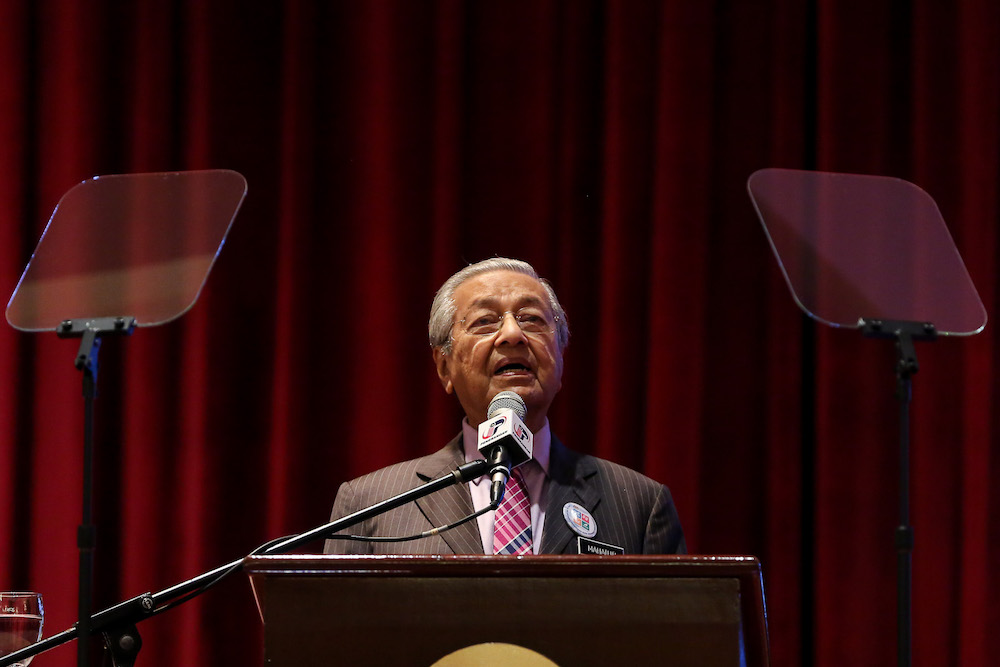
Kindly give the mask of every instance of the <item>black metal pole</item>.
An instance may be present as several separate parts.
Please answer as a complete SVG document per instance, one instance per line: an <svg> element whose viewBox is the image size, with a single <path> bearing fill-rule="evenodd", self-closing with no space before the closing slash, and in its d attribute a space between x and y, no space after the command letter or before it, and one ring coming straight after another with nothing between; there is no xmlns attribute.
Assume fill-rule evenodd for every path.
<svg viewBox="0 0 1000 667"><path fill-rule="evenodd" d="M96 547L96 529L93 519L94 403L97 396L98 372L98 359L103 335L131 335L136 325L135 317L109 317L105 318L64 320L55 331L60 338L82 338L73 366L82 372L82 388L84 400L84 415L81 523L77 531L77 545L79 553L78 598L78 622L74 630L84 637L89 637L93 628L91 614L93 605L94 555ZM89 640L79 642L77 649L77 667L89 667Z"/></svg>
<svg viewBox="0 0 1000 667"><path fill-rule="evenodd" d="M910 667L912 659L912 556L915 540L909 517L910 494L910 405L912 389L912 377L919 369L914 342L918 340L931 341L937 339L937 330L933 323L871 319L862 318L860 324L863 334L869 337L895 339L897 356L896 365L899 441L898 476L898 524L895 531L895 542L897 566L897 666Z"/></svg>
<svg viewBox="0 0 1000 667"><path fill-rule="evenodd" d="M79 559L78 625L82 637L89 638L93 588L94 552L96 540L96 528L93 522L93 469L94 447L94 403L97 393L98 354L102 339L95 332L91 331L84 334L76 364L83 373L84 419L83 485L82 500L82 518L77 535ZM90 641L79 641L77 648L77 667L88 667Z"/></svg>
<svg viewBox="0 0 1000 667"><path fill-rule="evenodd" d="M909 409L912 391L912 375L918 368L912 340L903 332L898 343L899 355L897 371L897 397L899 404L899 464L898 501L899 521L896 530L895 542L897 553L897 666L910 667L912 658L912 555L914 544L914 536L909 514L910 496L909 490L910 478L910 420Z"/></svg>

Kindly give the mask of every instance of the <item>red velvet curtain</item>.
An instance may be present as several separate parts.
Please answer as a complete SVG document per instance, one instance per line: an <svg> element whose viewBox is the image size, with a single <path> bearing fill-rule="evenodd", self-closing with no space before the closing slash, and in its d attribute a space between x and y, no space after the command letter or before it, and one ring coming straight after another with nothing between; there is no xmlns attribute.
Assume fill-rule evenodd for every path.
<svg viewBox="0 0 1000 667"><path fill-rule="evenodd" d="M992 0L931 1L603 2L425 2L6 0L0 6L0 289L10 295L56 201L71 185L96 174L208 168L232 168L246 175L250 191L198 305L178 321L104 343L96 440L97 607L167 587L241 556L262 542L323 523L341 480L437 448L458 429L459 411L437 384L426 343L426 315L435 287L463 264L497 254L525 258L553 281L566 307L573 331L562 392L551 415L555 430L570 446L633 466L672 487L693 553L751 553L764 563L773 665L890 664L895 656L896 401L892 344L814 325L792 303L744 189L750 173L769 166L889 175L912 180L936 198L990 314L996 313L1000 209L1000 6ZM1000 626L1000 541L996 407L996 328L978 336L919 345L913 399L914 665L991 665L991 631ZM46 595L46 635L76 621L76 526L80 522L83 413L75 341L0 329L0 588L35 588ZM141 624L144 665L261 662L260 628L248 583L239 575L187 605ZM39 666L72 665L76 651L64 646L36 659Z"/></svg>

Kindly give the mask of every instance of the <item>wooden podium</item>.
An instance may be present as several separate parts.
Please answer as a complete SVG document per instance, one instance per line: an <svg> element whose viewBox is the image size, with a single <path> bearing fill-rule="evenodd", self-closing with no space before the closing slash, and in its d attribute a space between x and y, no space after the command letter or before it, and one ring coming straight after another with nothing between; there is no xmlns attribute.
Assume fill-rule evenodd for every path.
<svg viewBox="0 0 1000 667"><path fill-rule="evenodd" d="M271 667L301 667L341 665L382 665L430 667L453 653L507 646L546 657L534 664L581 665L764 666L768 664L767 632L760 564L755 558L680 556L543 556L519 557L451 556L259 556L245 561L264 624L265 664ZM478 662L460 659L439 664L520 664L493 660Z"/></svg>

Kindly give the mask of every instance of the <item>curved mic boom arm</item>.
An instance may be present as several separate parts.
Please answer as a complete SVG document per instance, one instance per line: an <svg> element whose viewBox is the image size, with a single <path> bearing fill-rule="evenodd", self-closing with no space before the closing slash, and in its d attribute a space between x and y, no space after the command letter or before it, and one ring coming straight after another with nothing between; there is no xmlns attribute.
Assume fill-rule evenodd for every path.
<svg viewBox="0 0 1000 667"><path fill-rule="evenodd" d="M244 558L240 558L157 593L145 593L94 614L90 618L89 634L103 633L116 667L131 667L142 643L135 624L163 612L199 594L222 579L239 570ZM490 466L485 459L476 459L461 466L445 475L359 511L300 534L279 540L254 551L251 555L280 554L344 529L455 484L468 482L484 475ZM22 649L0 657L0 667L7 667L79 637L81 628L77 625Z"/></svg>

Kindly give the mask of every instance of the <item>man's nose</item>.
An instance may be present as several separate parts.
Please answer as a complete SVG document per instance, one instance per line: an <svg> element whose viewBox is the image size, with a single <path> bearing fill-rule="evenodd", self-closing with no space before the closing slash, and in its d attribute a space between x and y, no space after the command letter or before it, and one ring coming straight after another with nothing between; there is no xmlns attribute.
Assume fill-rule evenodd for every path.
<svg viewBox="0 0 1000 667"><path fill-rule="evenodd" d="M526 338L513 312L506 312L501 317L500 328L497 334L496 343L497 345L505 343L510 344L516 344L519 342L525 342Z"/></svg>

